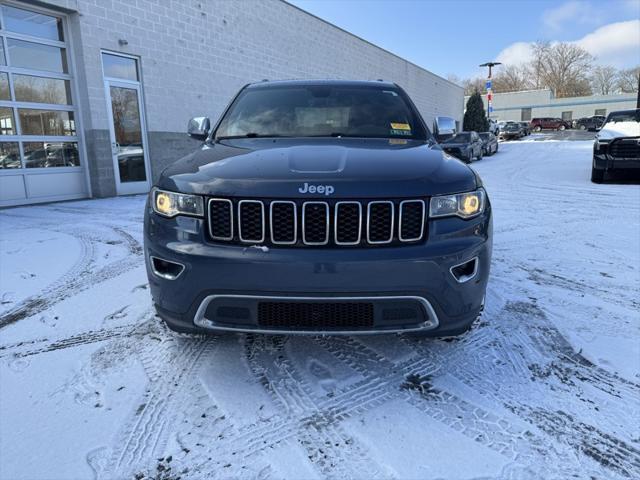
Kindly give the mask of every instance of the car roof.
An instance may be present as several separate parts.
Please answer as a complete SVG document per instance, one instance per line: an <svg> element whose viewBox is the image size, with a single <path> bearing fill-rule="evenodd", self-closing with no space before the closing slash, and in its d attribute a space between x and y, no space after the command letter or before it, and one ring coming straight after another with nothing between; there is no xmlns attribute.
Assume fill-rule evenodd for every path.
<svg viewBox="0 0 640 480"><path fill-rule="evenodd" d="M381 87L398 88L396 83L379 80L372 80L368 81L362 80L351 80L307 79L305 80L266 80L249 84L246 88L250 89L265 88L288 86L346 86Z"/></svg>

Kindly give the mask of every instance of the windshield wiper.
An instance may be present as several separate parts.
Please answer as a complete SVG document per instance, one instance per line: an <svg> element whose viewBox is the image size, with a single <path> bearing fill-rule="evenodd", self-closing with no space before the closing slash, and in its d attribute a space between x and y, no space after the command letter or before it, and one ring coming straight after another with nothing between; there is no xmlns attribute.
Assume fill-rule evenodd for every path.
<svg viewBox="0 0 640 480"><path fill-rule="evenodd" d="M242 135L226 136L216 137L216 140L237 139L244 138L280 138L285 137L284 135L274 134L261 134L253 132L250 132Z"/></svg>

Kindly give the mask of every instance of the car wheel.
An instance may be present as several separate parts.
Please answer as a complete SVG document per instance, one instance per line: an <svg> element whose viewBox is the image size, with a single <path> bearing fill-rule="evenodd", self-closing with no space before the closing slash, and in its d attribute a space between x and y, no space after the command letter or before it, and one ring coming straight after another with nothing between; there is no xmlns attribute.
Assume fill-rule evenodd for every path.
<svg viewBox="0 0 640 480"><path fill-rule="evenodd" d="M540 132L542 130L540 126L536 126L535 128L534 126L534 131L536 132Z"/></svg>
<svg viewBox="0 0 640 480"><path fill-rule="evenodd" d="M566 127L564 125L560 125L559 129L560 131L564 131Z"/></svg>
<svg viewBox="0 0 640 480"><path fill-rule="evenodd" d="M592 168L591 178L591 182L600 184L604 181L604 177L605 171L600 169Z"/></svg>
<svg viewBox="0 0 640 480"><path fill-rule="evenodd" d="M581 125L580 124L579 129L584 131L585 130L587 129L585 125Z"/></svg>

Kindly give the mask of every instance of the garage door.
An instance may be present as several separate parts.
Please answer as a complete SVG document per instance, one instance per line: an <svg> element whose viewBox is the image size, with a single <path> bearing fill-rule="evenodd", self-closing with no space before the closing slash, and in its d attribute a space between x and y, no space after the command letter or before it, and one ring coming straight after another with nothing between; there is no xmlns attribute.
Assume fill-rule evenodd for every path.
<svg viewBox="0 0 640 480"><path fill-rule="evenodd" d="M77 118L67 36L62 18L40 11L34 11L1 4L0 14L0 206L12 205L86 197L88 193L87 185L76 122Z"/></svg>

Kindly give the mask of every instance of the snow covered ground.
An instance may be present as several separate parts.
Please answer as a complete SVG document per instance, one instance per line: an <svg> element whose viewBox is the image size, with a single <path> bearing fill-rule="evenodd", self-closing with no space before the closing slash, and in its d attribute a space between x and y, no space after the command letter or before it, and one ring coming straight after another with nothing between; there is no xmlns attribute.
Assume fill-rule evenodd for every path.
<svg viewBox="0 0 640 480"><path fill-rule="evenodd" d="M640 186L620 184L593 185L589 182L591 141L534 141L501 144L499 153L473 165L483 176L495 210L494 264L484 316L472 331L456 340L417 340L403 337L291 338L242 335L214 338L183 338L170 335L153 316L144 270L141 243L143 196L0 210L0 479L100 478L401 478L640 478Z"/></svg>

